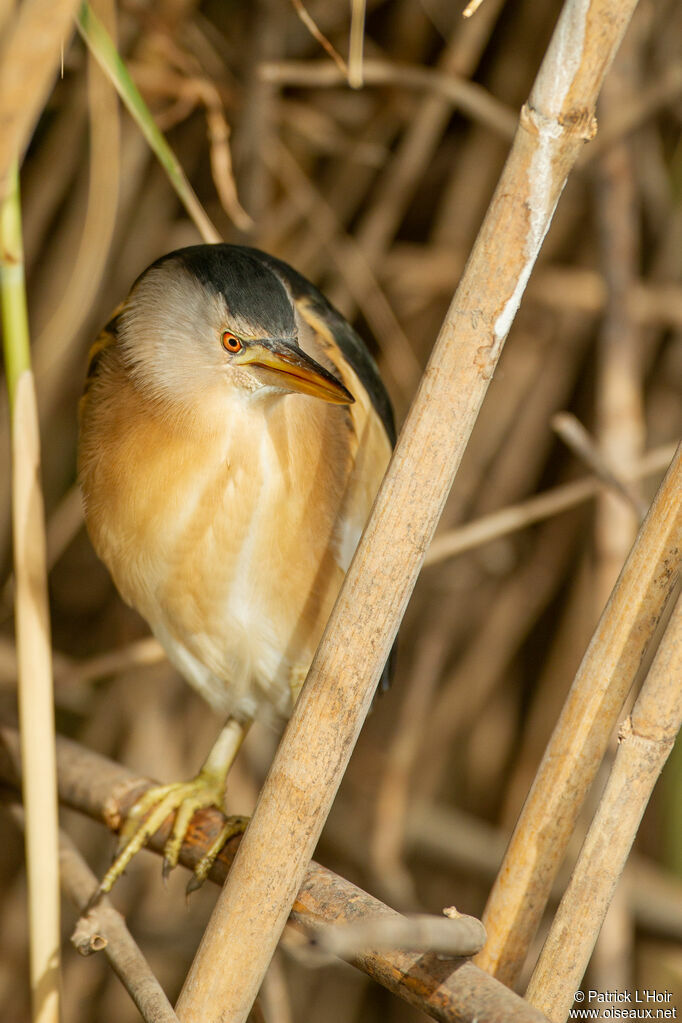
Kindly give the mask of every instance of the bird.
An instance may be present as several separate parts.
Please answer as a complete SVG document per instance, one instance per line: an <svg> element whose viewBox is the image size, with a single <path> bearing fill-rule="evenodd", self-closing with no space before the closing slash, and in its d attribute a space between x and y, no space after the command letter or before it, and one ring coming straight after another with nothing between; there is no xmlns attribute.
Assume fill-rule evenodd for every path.
<svg viewBox="0 0 682 1023"><path fill-rule="evenodd" d="M115 858L95 894L108 893L136 854L171 812L176 816L162 859L164 877L175 867L193 812L209 805L224 810L227 776L249 727L255 718L280 728L290 716L391 457L395 436L393 409L375 363L357 332L312 283L283 261L256 248L220 243L184 247L157 258L140 276L92 345L79 415L78 470L86 527L97 555L107 567L123 600L140 613L178 671L226 721L196 777L151 788L134 806L123 829ZM197 867L187 889L201 885L226 838L246 825L245 818L230 818Z"/></svg>

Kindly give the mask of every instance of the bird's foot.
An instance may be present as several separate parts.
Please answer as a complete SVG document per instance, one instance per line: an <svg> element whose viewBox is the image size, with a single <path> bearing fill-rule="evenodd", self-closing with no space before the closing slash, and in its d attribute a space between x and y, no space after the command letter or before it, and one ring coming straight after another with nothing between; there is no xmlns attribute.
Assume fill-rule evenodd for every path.
<svg viewBox="0 0 682 1023"><path fill-rule="evenodd" d="M225 772L204 769L190 781L151 787L134 805L121 831L115 859L91 900L92 905L104 894L108 893L134 857L164 822L170 813L176 812L170 837L165 845L162 872L165 880L177 864L184 839L195 811L213 806L223 811ZM187 887L188 894L199 888L205 880L220 850L229 838L244 831L248 822L247 817L229 817L217 837L197 865Z"/></svg>

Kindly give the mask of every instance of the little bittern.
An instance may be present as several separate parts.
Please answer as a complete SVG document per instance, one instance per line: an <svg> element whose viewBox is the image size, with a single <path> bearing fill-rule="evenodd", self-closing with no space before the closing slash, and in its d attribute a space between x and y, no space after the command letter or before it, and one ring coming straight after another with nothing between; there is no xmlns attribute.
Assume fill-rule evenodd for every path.
<svg viewBox="0 0 682 1023"><path fill-rule="evenodd" d="M208 805L223 806L226 775L254 717L283 722L292 710L360 536L390 456L394 435L391 407L375 365L357 334L316 288L286 264L256 249L220 244L189 247L163 256L145 271L94 344L80 414L79 470L88 532L124 600L143 615L178 671L228 720L196 779L156 788L137 803L122 837L123 847L99 889L107 892L135 853L171 812L176 812L173 832L165 850L164 871L174 867L193 811ZM230 823L196 871L200 883L232 827Z"/></svg>

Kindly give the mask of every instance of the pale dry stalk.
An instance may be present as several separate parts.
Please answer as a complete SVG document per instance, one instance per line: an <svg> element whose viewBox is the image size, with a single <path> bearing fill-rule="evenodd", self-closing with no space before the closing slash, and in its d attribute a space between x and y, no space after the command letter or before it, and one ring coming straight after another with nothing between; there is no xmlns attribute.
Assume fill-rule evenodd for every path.
<svg viewBox="0 0 682 1023"><path fill-rule="evenodd" d="M356 237L370 266L378 267L431 160L447 123L452 114L451 101L433 93L425 97L413 114L393 157L388 164L376 188L376 198L363 215L358 225ZM489 0L480 17L466 24L457 23L438 62L438 71L446 75L454 73L468 79L474 72L496 23L504 0ZM351 307L341 289L334 289L330 297L348 311Z"/></svg>
<svg viewBox="0 0 682 1023"><path fill-rule="evenodd" d="M363 84L363 59L366 4L366 0L351 0L351 20L349 44L348 71L348 83L353 88L360 88Z"/></svg>
<svg viewBox="0 0 682 1023"><path fill-rule="evenodd" d="M35 338L33 349L33 360L40 393L42 414L54 406L63 392L64 376L73 367L69 358L79 333L91 310L103 280L115 230L118 204L120 161L120 127L117 95L92 54L88 54L88 85L89 175L87 206L77 253L68 282L49 318ZM95 5L111 34L115 37L116 15L113 0L100 0Z"/></svg>
<svg viewBox="0 0 682 1023"><path fill-rule="evenodd" d="M71 939L72 944L83 956L102 950L137 1007L145 1023L178 1023L172 1007L139 947L130 933L123 917L105 896L96 907L81 917ZM59 846L62 887L81 912L85 911L92 894L97 888L98 882L69 837L61 832Z"/></svg>
<svg viewBox="0 0 682 1023"><path fill-rule="evenodd" d="M565 443L606 486L598 498L598 505L608 496L609 513L614 505L626 509L628 529L623 529L619 546L620 558L614 559L615 569L610 577L606 576L608 584L601 600L597 604L598 609L604 606L636 535L637 525L646 515L648 506L639 495L637 488L629 483L624 472L620 471L622 465L604 454L603 445L599 446L584 425L572 412L559 412L552 418L551 425L554 431ZM633 453L627 464L631 474L641 455L641 451ZM609 533L604 527L601 533ZM614 502L618 497L622 500Z"/></svg>
<svg viewBox="0 0 682 1023"><path fill-rule="evenodd" d="M620 743L607 785L531 980L526 997L555 1023L563 1023L573 1003L574 995L578 989L652 791L671 750L682 722L682 606L681 597L671 617L651 668L630 716L620 728Z"/></svg>
<svg viewBox="0 0 682 1023"><path fill-rule="evenodd" d="M8 194L0 204L0 292L6 380L10 406L12 514L15 587L15 628L17 652L18 695L23 769L22 791L26 813L26 863L28 884L29 950L32 1012L33 1023L57 1023L59 1016L60 986L60 917L57 851L57 796L50 624L48 600L44 508L40 474L40 442L34 378L31 369L17 164L8 177Z"/></svg>
<svg viewBox="0 0 682 1023"><path fill-rule="evenodd" d="M528 948L536 931L584 799L598 769L625 698L676 579L682 546L682 447L679 447L612 593L581 664L517 824L484 915L489 942L477 962L507 984L513 984L522 967Z"/></svg>
<svg viewBox="0 0 682 1023"><path fill-rule="evenodd" d="M391 917L369 917L342 925L325 926L311 930L310 938L314 946L320 953L334 956L350 961L369 950L378 951L400 950L418 952L430 952L459 957L469 957L482 948L485 941L485 931L480 921L473 917L450 910L443 916L420 914Z"/></svg>
<svg viewBox="0 0 682 1023"><path fill-rule="evenodd" d="M168 1000L127 927L124 919L105 896L96 907L80 919L71 939L73 945L83 957L102 950L137 1006L145 1023L177 1023L177 1019ZM61 885L64 891L82 913L85 909L98 881L69 837L60 830L59 837L59 857ZM25 815L21 806L11 803L7 809L19 828L25 829Z"/></svg>
<svg viewBox="0 0 682 1023"><path fill-rule="evenodd" d="M382 775L377 785L371 833L369 839L369 858L374 877L375 888L394 907L404 910L419 905L412 877L403 859L404 839L409 812L411 783L433 707L433 698L449 649L452 627L452 609L445 600L423 631L410 668L410 682L403 699L390 742L385 753Z"/></svg>
<svg viewBox="0 0 682 1023"><path fill-rule="evenodd" d="M510 156L400 438L393 459L302 692L281 743L228 880L220 896L178 1001L177 1012L183 1023L246 1020L292 906L350 756L524 290L568 174L593 127L596 96L634 8L634 0L568 0L522 117Z"/></svg>
<svg viewBox="0 0 682 1023"><path fill-rule="evenodd" d="M633 316L631 294L641 266L640 216L633 149L625 138L606 151L596 170L597 219L600 231L601 263L609 295L597 345L596 418L598 449L619 482L624 469L632 466L641 455L647 434L644 413L644 334ZM630 495L630 505L618 500L616 490L605 490L598 499L594 527L595 557L593 599L596 614L604 606L630 549L647 508L637 485L626 488ZM634 984L634 927L623 883L617 891L593 954L594 985L601 990L629 990ZM611 114L635 99L639 86L634 69L641 66L643 43L642 21L636 18L603 92L599 113L608 122ZM614 753L613 742L607 756L611 763Z"/></svg>
<svg viewBox="0 0 682 1023"><path fill-rule="evenodd" d="M368 58L363 65L363 86L392 85L407 89L431 91L448 100L464 114L473 120L481 123L508 140L513 139L517 123L517 114L513 109L497 99L484 87L453 71L447 73L418 65ZM282 86L296 85L308 88L335 87L345 80L345 74L326 61L289 60L263 64L258 72L265 81Z"/></svg>
<svg viewBox="0 0 682 1023"><path fill-rule="evenodd" d="M434 564L568 510L599 494L604 482L593 476L566 483L531 497L526 500L473 520L457 528L440 534L435 537L425 557L425 565ZM649 477L665 470L674 456L676 444L661 445L643 456L641 460L622 474L626 481Z"/></svg>
<svg viewBox="0 0 682 1023"><path fill-rule="evenodd" d="M34 381L29 369L18 379L12 416L12 487L16 638L19 682L19 701L24 771L23 796L26 809L26 839L29 900L31 988L34 1023L55 1023L59 1018L59 923L60 919L57 838L58 826L51 651L45 548L43 497L40 482L40 447Z"/></svg>

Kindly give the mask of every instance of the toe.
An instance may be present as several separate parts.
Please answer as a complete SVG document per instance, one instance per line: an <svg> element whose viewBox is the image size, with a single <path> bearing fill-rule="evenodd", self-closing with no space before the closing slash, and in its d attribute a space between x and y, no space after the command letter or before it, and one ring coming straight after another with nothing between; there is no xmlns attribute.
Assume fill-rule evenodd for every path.
<svg viewBox="0 0 682 1023"><path fill-rule="evenodd" d="M231 816L227 820L217 837L195 867L193 874L186 887L186 892L188 896L203 885L219 853L229 838L244 832L249 821L249 817L237 816Z"/></svg>

